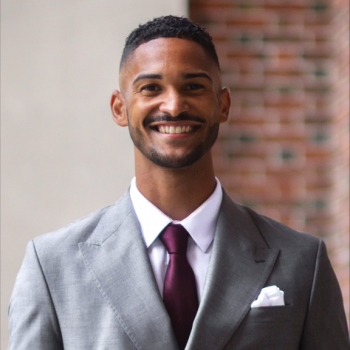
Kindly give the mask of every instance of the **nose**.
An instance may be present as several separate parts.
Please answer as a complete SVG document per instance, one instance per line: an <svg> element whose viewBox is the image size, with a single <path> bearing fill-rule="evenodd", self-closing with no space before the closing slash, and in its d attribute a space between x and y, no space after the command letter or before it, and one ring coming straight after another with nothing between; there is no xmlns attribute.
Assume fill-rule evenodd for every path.
<svg viewBox="0 0 350 350"><path fill-rule="evenodd" d="M189 110L189 106L186 100L185 96L181 95L182 94L178 91L174 89L173 89L164 94L164 98L159 107L160 111L168 114L174 117L179 115L180 113L185 112Z"/></svg>

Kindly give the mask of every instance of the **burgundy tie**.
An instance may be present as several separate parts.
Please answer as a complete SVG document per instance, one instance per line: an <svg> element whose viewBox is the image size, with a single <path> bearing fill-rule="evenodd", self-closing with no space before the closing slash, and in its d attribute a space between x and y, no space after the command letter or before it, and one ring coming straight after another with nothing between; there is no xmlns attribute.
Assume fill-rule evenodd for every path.
<svg viewBox="0 0 350 350"><path fill-rule="evenodd" d="M167 270L164 283L163 299L164 303L172 322L173 329L179 345L180 349L184 349L188 340L196 313L198 309L198 301L195 278L193 271L188 262L186 255L187 251L188 233L182 225L169 224L165 229L160 238L167 250L170 256L170 261Z"/></svg>

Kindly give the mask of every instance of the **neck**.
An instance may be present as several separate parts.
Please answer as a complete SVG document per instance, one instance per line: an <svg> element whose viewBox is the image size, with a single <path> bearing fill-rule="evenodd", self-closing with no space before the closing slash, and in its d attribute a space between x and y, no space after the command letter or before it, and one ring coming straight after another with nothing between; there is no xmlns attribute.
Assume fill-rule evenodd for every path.
<svg viewBox="0 0 350 350"><path fill-rule="evenodd" d="M156 165L141 154L136 150L135 155L136 169L136 181L138 189L147 199L173 220L182 220L194 211L212 194L216 187L216 183L213 166L211 152L207 152L201 159L192 165L184 168L174 169L164 168Z"/></svg>

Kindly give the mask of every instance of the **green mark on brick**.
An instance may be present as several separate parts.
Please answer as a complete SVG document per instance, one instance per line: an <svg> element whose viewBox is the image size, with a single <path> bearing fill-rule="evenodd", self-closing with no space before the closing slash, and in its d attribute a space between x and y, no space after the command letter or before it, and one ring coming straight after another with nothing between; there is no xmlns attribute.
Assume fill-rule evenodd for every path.
<svg viewBox="0 0 350 350"><path fill-rule="evenodd" d="M279 92L284 93L288 93L292 91L292 88L290 87L279 87L278 90Z"/></svg>
<svg viewBox="0 0 350 350"><path fill-rule="evenodd" d="M295 158L295 154L293 152L288 150L285 150L281 152L279 156L280 156L280 158L286 161L290 160L294 158Z"/></svg>
<svg viewBox="0 0 350 350"><path fill-rule="evenodd" d="M317 70L313 72L314 75L318 77L323 77L328 75L328 72L323 70Z"/></svg>
<svg viewBox="0 0 350 350"><path fill-rule="evenodd" d="M329 137L326 133L319 133L315 135L312 138L312 140L318 143L321 143L326 141L330 138Z"/></svg>
<svg viewBox="0 0 350 350"><path fill-rule="evenodd" d="M318 209L322 209L328 207L328 203L320 200L319 201L315 201L313 204L313 206L317 208Z"/></svg>
<svg viewBox="0 0 350 350"><path fill-rule="evenodd" d="M239 134L233 134L225 137L221 137L221 140L224 140L229 142L233 140L234 141L238 141L244 143L250 143L256 141L257 141L257 137L253 135L245 134L237 135Z"/></svg>
<svg viewBox="0 0 350 350"><path fill-rule="evenodd" d="M254 136L248 135L241 135L237 137L239 138L238 139L240 142L249 143L256 141L256 138Z"/></svg>
<svg viewBox="0 0 350 350"><path fill-rule="evenodd" d="M319 3L314 5L313 6L312 4L311 9L317 12L322 11L324 11L328 9L328 5L323 3Z"/></svg>
<svg viewBox="0 0 350 350"><path fill-rule="evenodd" d="M252 38L249 37L245 35L243 35L239 37L236 39L242 43L248 43L252 41Z"/></svg>

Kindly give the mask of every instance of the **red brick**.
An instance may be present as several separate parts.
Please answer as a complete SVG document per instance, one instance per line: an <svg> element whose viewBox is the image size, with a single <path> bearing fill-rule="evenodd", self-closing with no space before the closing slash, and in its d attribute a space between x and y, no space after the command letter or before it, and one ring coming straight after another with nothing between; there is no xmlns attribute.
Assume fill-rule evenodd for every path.
<svg viewBox="0 0 350 350"><path fill-rule="evenodd" d="M232 106L229 123L221 128L218 141L213 150L215 167L218 176L232 197L275 219L283 222L298 230L305 230L326 240L329 254L341 282L345 303L349 305L348 271L344 265L348 263L349 204L348 200L349 152L348 121L349 117L348 84L349 65L348 38L348 3L342 0L326 1L321 3L328 6L323 8L312 0L267 0L263 2L258 0L190 0L190 12L193 19L205 25L213 37L221 63L223 74L223 83L232 89ZM288 152L294 153L294 157L288 158ZM283 151L287 158L280 158Z"/></svg>

